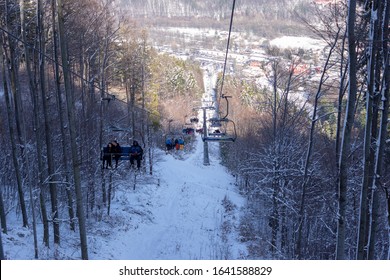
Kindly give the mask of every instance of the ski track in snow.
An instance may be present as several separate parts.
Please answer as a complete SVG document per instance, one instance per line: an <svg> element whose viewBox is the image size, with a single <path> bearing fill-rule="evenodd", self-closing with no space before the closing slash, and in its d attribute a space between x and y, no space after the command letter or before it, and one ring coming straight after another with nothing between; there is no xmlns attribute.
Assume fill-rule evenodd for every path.
<svg viewBox="0 0 390 280"><path fill-rule="evenodd" d="M182 160L172 155L167 155L157 164L155 173L160 179L160 186L140 186L138 191L128 191L128 196L131 196L130 203L134 203L139 192L144 192L143 188L149 188L148 199L140 198L145 201L138 201L139 205L131 205L138 209L136 213L145 213L140 217L130 220L131 225L126 230L118 232L104 245L98 249L94 258L99 259L99 255L104 256L108 255L115 259L139 260L168 259L221 259L228 258L235 259L244 250L237 247L234 240L230 244L222 241L221 224L227 218L222 202L225 196L239 207L244 202L237 193L234 183L234 177L226 172L225 168L220 165L216 153L216 143L210 144L210 166L203 166L203 143L199 137L196 141L196 147L194 152ZM176 151L173 153L183 153L183 151ZM235 217L235 224L239 219ZM230 239L234 239L235 232ZM238 229L238 224L233 226Z"/></svg>

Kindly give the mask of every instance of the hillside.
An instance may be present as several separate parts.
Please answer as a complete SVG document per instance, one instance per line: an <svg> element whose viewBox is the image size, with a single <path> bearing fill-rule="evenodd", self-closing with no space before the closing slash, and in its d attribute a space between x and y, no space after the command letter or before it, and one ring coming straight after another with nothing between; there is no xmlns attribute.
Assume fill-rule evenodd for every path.
<svg viewBox="0 0 390 280"><path fill-rule="evenodd" d="M313 11L309 1L236 1L234 23L229 26L232 1L148 0L141 1L109 0L53 1L46 2L9 0L1 8L2 60L0 86L0 140L4 148L0 173L1 259L24 260L152 259L335 260L390 260L389 239L390 148L388 125L389 91L387 62L383 54L388 52L387 40L389 6L380 0L370 7L360 1L313 0ZM168 154L164 150L167 139L184 139L186 149ZM139 153L132 153L129 146L136 141L144 148L142 169L139 165ZM117 158L122 157L118 169L102 168L103 163ZM136 157L140 171L130 170L129 165ZM106 150L117 141L124 150ZM306 26L299 21L305 17L313 17ZM203 133L204 146L194 134ZM211 165L208 161L208 141L210 141Z"/></svg>
<svg viewBox="0 0 390 280"><path fill-rule="evenodd" d="M160 182L159 186L153 185L142 185L133 192L128 186L121 186L115 202L114 218L122 227L117 228L114 233L110 233L110 238L94 243L100 247L95 248L94 259L124 259L128 260L159 259L238 259L246 254L243 244L239 244L237 236L239 227L239 213L244 201L238 194L233 178L219 163L215 149L210 166L202 166L203 146L201 139L197 139L196 148L193 153L184 155L184 159L180 160L177 153L163 156L156 172Z"/></svg>
<svg viewBox="0 0 390 280"><path fill-rule="evenodd" d="M214 1L210 0L202 1L185 0L167 1L148 0L144 1L138 0L122 0L119 5L125 17L133 19L138 23L145 26L154 27L170 26L171 27L188 27L225 29L230 19L232 6L233 1ZM234 28L239 31L252 32L262 35L275 35L279 34L290 35L299 35L306 34L307 30L299 17L310 18L313 8L311 0L296 0L292 1L284 0L273 1L261 0L242 0L236 1L235 10L235 21Z"/></svg>
<svg viewBox="0 0 390 280"><path fill-rule="evenodd" d="M97 209L92 213L87 231L90 256L92 260L203 260L244 259L248 257L246 245L240 241L240 226L245 200L239 193L239 188L236 183L236 179L221 163L220 147L218 143L209 143L209 165L204 165L204 145L200 135L193 135L186 143L184 150L175 150L168 153L158 147L153 150L155 161L154 171L152 175L142 170L140 174L129 169L129 162L121 161L117 169L101 169L105 182L110 185L108 211ZM34 258L33 231L16 225L17 216L12 215L11 226L7 234L3 235L5 256L12 260L28 260ZM39 259L80 259L78 247L79 240L76 232L70 230L66 222L61 227L62 236L67 236L66 242L62 242L57 249L50 252L41 244L39 250ZM205 74L205 86L207 90L202 99L203 100L213 92L212 87L217 77ZM42 227L38 226L38 240L42 239Z"/></svg>
<svg viewBox="0 0 390 280"><path fill-rule="evenodd" d="M166 154L160 150L156 150L159 160L153 177L146 174L138 176L135 182L133 173L129 172L126 162L122 162L117 170L105 170L107 177L113 176L114 187L110 215L103 214L100 221L89 225L88 232L91 260L135 260L180 259L184 260L199 259L209 260L214 259L239 259L246 255L245 245L239 242L238 236L239 232L240 210L244 203L244 199L239 194L233 178L219 163L218 144L210 146L210 166L203 166L203 145L200 138L195 140L195 148L192 152L176 151L171 154ZM8 260L28 260L34 258L33 237L32 229L26 229L17 226L12 222L8 234L3 234L4 250ZM67 240L58 247L57 256L48 255L43 245L39 250L41 259L80 259L77 233L64 226L61 230ZM42 233L38 233L40 239Z"/></svg>

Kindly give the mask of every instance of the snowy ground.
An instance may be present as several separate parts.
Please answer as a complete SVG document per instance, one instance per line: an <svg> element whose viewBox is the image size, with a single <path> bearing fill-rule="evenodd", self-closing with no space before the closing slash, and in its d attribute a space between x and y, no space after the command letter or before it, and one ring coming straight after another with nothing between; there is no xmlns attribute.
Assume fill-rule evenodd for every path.
<svg viewBox="0 0 390 280"><path fill-rule="evenodd" d="M95 259L213 259L237 259L243 250L237 244L235 230L238 225L238 213L226 213L222 203L225 197L237 205L236 211L244 201L237 194L234 179L219 164L215 157L210 166L203 166L203 146L202 141L197 141L195 152L183 160L169 154L159 163L156 172L157 176L160 180L160 186L152 185L147 185L137 188L135 192L130 190L127 196L123 195L118 202L116 212L123 212L127 216L126 229L117 231L112 238L100 243L100 248L96 248L96 254L90 256ZM225 238L222 228L226 223L230 223L232 229Z"/></svg>
<svg viewBox="0 0 390 280"><path fill-rule="evenodd" d="M245 247L238 242L239 211L245 201L238 194L233 177L219 164L217 143L210 144L210 166L203 166L203 143L199 137L195 142L193 152L178 151L168 155L163 151L158 151L158 158L153 176L144 174L137 177L136 186L134 191L134 176L126 170L127 166L121 166L113 172L114 192L109 215L103 212L98 220L96 213L90 220L88 227L88 251L90 260L173 260L171 259L184 260L243 259L246 254ZM2 236L6 258L28 260L34 258L32 230L10 225L8 234ZM40 246L39 259L79 259L78 232L69 232L64 225L61 233L63 237L58 250L47 250ZM41 233L37 238L41 244ZM43 226L38 225L38 231Z"/></svg>
<svg viewBox="0 0 390 280"><path fill-rule="evenodd" d="M300 48L304 49L321 50L327 45L321 40L311 38L307 37L285 36L283 36L278 38L271 40L270 44L276 46L281 49L289 48L296 49Z"/></svg>
<svg viewBox="0 0 390 280"><path fill-rule="evenodd" d="M238 193L234 177L220 164L218 143L208 143L209 151L210 165L203 165L203 143L200 136L196 136L191 145L187 145L185 151L175 151L169 154L156 149L153 175L143 174L136 177L129 171L128 162L122 162L116 170L105 170L107 185L111 175L113 186L110 211L104 206L89 214L87 222L89 259L98 260L230 260L244 259L247 255L245 246L239 243L239 214L244 204L244 200ZM6 259L15 260L27 260L34 259L34 243L32 229L21 228L21 218L16 219L12 213L8 219L8 233L2 237ZM62 241L59 247L48 249L42 245L42 224L38 222L39 259L81 259L78 231L72 232L66 222L61 224ZM205 92L202 98L204 106L210 106L210 101L215 101L217 97L213 88L216 83L215 67L211 64L204 73ZM207 117L214 117L215 111L207 110ZM203 120L202 109L198 119Z"/></svg>

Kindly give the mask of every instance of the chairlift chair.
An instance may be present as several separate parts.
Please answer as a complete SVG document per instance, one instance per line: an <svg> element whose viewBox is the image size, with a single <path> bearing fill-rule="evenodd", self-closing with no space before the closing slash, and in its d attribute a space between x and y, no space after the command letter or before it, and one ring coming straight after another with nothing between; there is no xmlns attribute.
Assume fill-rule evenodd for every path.
<svg viewBox="0 0 390 280"><path fill-rule="evenodd" d="M200 120L196 117L192 117L191 116L190 121L193 125L195 123L196 125L199 121Z"/></svg>
<svg viewBox="0 0 390 280"><path fill-rule="evenodd" d="M113 140L117 140L120 145L121 150L118 155L120 155L119 160L129 160L130 158L129 153L130 145L126 144L128 139L127 139L126 135L128 135L132 130L129 128L122 127L116 124L108 124L104 130L104 131L109 134L107 136L110 140L109 139L110 143ZM100 160L103 160L103 157L108 155L112 156L114 155L113 153L109 153L108 150L107 146L103 145L100 150Z"/></svg>
<svg viewBox="0 0 390 280"><path fill-rule="evenodd" d="M217 128L222 127L221 120L220 118L211 118L208 120L210 123L210 127L212 127Z"/></svg>
<svg viewBox="0 0 390 280"><path fill-rule="evenodd" d="M206 131L207 132L203 134L202 140L205 142L235 142L237 136L235 124L232 120L225 118L213 118L208 121L211 123Z"/></svg>

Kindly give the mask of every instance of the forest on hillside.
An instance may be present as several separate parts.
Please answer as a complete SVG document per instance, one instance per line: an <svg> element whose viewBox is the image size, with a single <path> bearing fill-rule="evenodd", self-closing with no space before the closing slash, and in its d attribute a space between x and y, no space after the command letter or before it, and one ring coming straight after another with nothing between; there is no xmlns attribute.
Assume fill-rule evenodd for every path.
<svg viewBox="0 0 390 280"><path fill-rule="evenodd" d="M189 0L148 0L144 1L138 0L121 0L119 5L125 8L134 15L144 16L179 17L189 17L193 18L200 17L210 17L218 20L230 17L231 11L232 1L226 1L222 0L218 1L207 0L203 1ZM294 1L284 0L271 1L263 0L239 0L234 13L238 16L255 17L253 16L265 17L269 19L281 19L286 20L292 17L292 14L295 9L306 13L310 12L312 1L306 0L292 0Z"/></svg>
<svg viewBox="0 0 390 280"><path fill-rule="evenodd" d="M139 0L121 0L118 4L121 8L125 10L127 15L148 26L172 26L225 29L231 16L231 11L232 1L217 1L207 0L203 1L189 0L168 0L164 1L152 0L141 1ZM314 8L313 1L309 0L296 0L292 1L286 0L271 1L263 0L239 0L235 6L235 22L234 26L235 30L265 34L269 37L276 34L303 34L308 31L305 27L301 18L314 18Z"/></svg>
<svg viewBox="0 0 390 280"><path fill-rule="evenodd" d="M240 96L239 104L230 105L230 116L237 121L240 136L234 149L227 145L221 146L225 164L238 176L242 192L248 198L248 210L242 221L242 239L248 243L253 256L259 256L269 249L280 258L359 259L389 259L390 199L389 193L390 155L388 115L389 79L388 6L380 1L350 1L348 6L341 1L321 9L315 24L309 26L328 43L328 50L323 61L322 71L316 82L310 81L307 74L295 72L303 58L296 52L291 53L288 60L279 59L283 55L275 51L276 59L272 59L263 65L270 87L260 88L254 83L240 81L232 77L228 84L228 92L235 96ZM308 95L307 103L303 104L293 97L300 88L305 88ZM265 213L257 209L269 209Z"/></svg>
<svg viewBox="0 0 390 280"><path fill-rule="evenodd" d="M220 143L222 162L236 178L240 191L248 203L240 222L240 241L248 247L248 260L266 256L273 259L390 259L390 193L389 88L389 6L382 0L333 1L325 6L315 6L307 21L310 31L321 37L328 46L316 81L308 80L308 74L297 71L303 57L298 49L283 53L276 48L267 49L270 59L260 65L268 82L267 87L228 74L225 79L225 90L231 94L229 117L236 122L238 139L233 143ZM112 129L122 128L122 140L129 143L136 138L145 150L143 169L153 176L154 149L163 147L165 134L182 126L186 116L193 114L194 101L198 101L204 92L203 71L199 63L160 54L151 46L147 26L116 2L105 0L63 0L43 1L5 0L0 5L0 83L0 144L4 147L0 162L0 211L2 234L7 235L7 216L16 215L21 226L36 231L36 225L43 226L44 237L32 246L42 241L55 255L56 246L67 239L60 233L60 224L79 232L81 259L88 259L87 226L106 213L110 206L109 187L101 168L100 151L114 135ZM181 16L207 14L211 21L229 18L229 1L134 1L125 2L135 10L144 8L153 15L171 16L178 11ZM304 1L243 1L237 12L242 19L263 13L265 20L270 9L276 9L272 19L289 18L292 12L286 10L289 3L302 7ZM298 101L293 97L304 87L306 100ZM220 103L221 115L226 113L226 104ZM220 72L217 88L221 86L222 80ZM40 258L37 249L34 258Z"/></svg>

